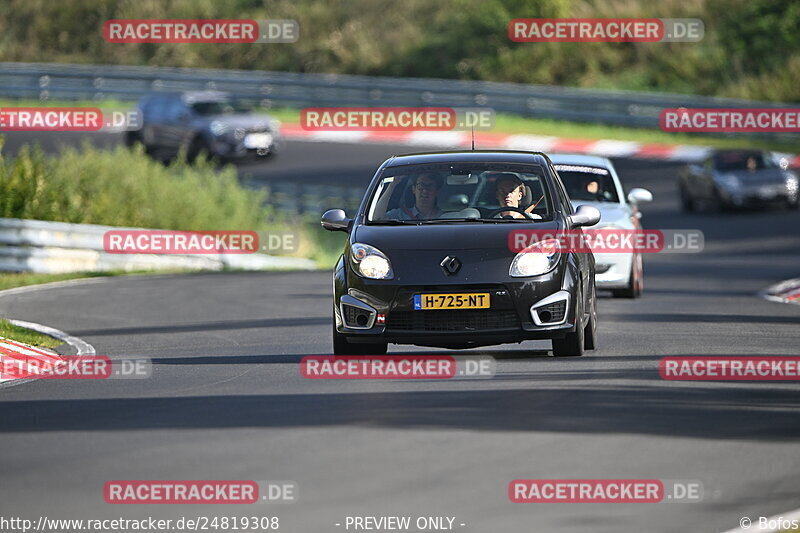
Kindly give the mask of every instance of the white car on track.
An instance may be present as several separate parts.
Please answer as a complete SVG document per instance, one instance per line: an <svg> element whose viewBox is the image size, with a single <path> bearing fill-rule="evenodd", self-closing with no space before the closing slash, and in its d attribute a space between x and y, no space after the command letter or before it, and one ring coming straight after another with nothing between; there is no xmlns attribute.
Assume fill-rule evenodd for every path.
<svg viewBox="0 0 800 533"><path fill-rule="evenodd" d="M554 154L549 157L562 180L574 207L581 205L590 205L599 209L602 215L600 223L591 229L616 229L631 230L642 229L640 222L641 214L638 208L639 203L652 201L653 197L650 191L640 188L634 188L626 196L619 177L611 161L603 157L587 155L563 154ZM642 254L635 252L623 253L595 253L597 287L601 289L610 289L615 297L635 298L641 295L643 288Z"/></svg>

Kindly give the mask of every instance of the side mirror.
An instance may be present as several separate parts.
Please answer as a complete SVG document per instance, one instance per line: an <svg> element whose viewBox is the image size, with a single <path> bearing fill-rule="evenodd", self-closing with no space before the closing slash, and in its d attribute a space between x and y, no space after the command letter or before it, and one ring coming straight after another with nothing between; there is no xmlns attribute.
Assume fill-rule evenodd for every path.
<svg viewBox="0 0 800 533"><path fill-rule="evenodd" d="M321 218L321 224L323 228L329 231L341 231L348 232L352 223L352 219L347 218L344 210L340 209L333 209L325 212Z"/></svg>
<svg viewBox="0 0 800 533"><path fill-rule="evenodd" d="M653 199L653 195L649 190L641 188L634 188L628 193L627 198L629 202L634 203L651 202Z"/></svg>
<svg viewBox="0 0 800 533"><path fill-rule="evenodd" d="M582 205L577 208L576 212L568 217L568 222L572 228L591 226L595 225L601 220L601 213L597 208L586 205Z"/></svg>

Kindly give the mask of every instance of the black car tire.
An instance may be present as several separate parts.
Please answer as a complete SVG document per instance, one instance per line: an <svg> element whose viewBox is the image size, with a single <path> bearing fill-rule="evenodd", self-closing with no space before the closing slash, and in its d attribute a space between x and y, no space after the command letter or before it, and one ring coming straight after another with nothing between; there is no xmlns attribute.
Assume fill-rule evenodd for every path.
<svg viewBox="0 0 800 533"><path fill-rule="evenodd" d="M196 136L191 141L187 149L186 156L187 162L191 164L197 161L198 157L203 154L205 161L209 160L211 156L210 151L204 140L200 136Z"/></svg>
<svg viewBox="0 0 800 533"><path fill-rule="evenodd" d="M595 290L593 288L591 300L591 306L589 320L585 328L584 335L584 348L587 350L594 350L597 346L597 327L596 294Z"/></svg>
<svg viewBox="0 0 800 533"><path fill-rule="evenodd" d="M127 131L124 136L125 146L130 148L135 146L137 144L144 144L143 140L140 135L137 131Z"/></svg>
<svg viewBox="0 0 800 533"><path fill-rule="evenodd" d="M367 344L357 343L350 343L346 340L345 336L339 333L336 329L335 316L334 318L332 328L333 351L334 355L386 355L388 348L388 343L371 343Z"/></svg>
<svg viewBox="0 0 800 533"><path fill-rule="evenodd" d="M709 211L716 213L722 213L730 210L731 206L725 201L717 188L714 188L712 198L709 203Z"/></svg>
<svg viewBox="0 0 800 533"><path fill-rule="evenodd" d="M567 333L565 337L561 339L552 339L553 356L565 357L580 356L584 355L585 332L585 328L582 324L583 316L583 296L580 290L576 296L576 327L574 332Z"/></svg>
<svg viewBox="0 0 800 533"><path fill-rule="evenodd" d="M634 257L631 267L631 271L629 277L629 281L627 287L620 289L612 289L612 296L615 298L638 298L642 294L641 286L640 273L637 262L641 258Z"/></svg>
<svg viewBox="0 0 800 533"><path fill-rule="evenodd" d="M689 213L694 212L696 208L695 207L694 201L686 190L684 186L680 186L680 198L683 211Z"/></svg>

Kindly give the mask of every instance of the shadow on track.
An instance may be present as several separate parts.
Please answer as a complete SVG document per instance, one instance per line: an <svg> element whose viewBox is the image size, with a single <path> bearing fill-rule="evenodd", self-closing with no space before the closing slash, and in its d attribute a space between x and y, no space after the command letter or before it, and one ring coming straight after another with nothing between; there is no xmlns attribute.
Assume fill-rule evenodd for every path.
<svg viewBox="0 0 800 533"><path fill-rule="evenodd" d="M0 424L0 433L75 431L120 431L152 429L309 428L313 427L354 426L400 429L422 428L479 431L557 432L580 434L619 434L763 441L785 441L800 438L800 419L790 413L800 407L800 397L792 390L763 388L750 384L734 388L709 385L701 387L589 386L557 385L559 379L576 379L574 371L550 376L554 382L545 390L473 390L394 392L384 393L240 395L112 399L15 401L3 402L4 417Z"/></svg>

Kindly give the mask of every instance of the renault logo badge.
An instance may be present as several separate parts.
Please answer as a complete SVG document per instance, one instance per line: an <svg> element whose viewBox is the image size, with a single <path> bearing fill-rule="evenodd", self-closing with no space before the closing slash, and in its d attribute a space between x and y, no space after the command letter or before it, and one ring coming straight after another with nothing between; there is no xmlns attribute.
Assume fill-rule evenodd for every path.
<svg viewBox="0 0 800 533"><path fill-rule="evenodd" d="M461 262L454 256L447 256L441 261L440 265L443 269L447 275L453 275L457 273L461 266Z"/></svg>

